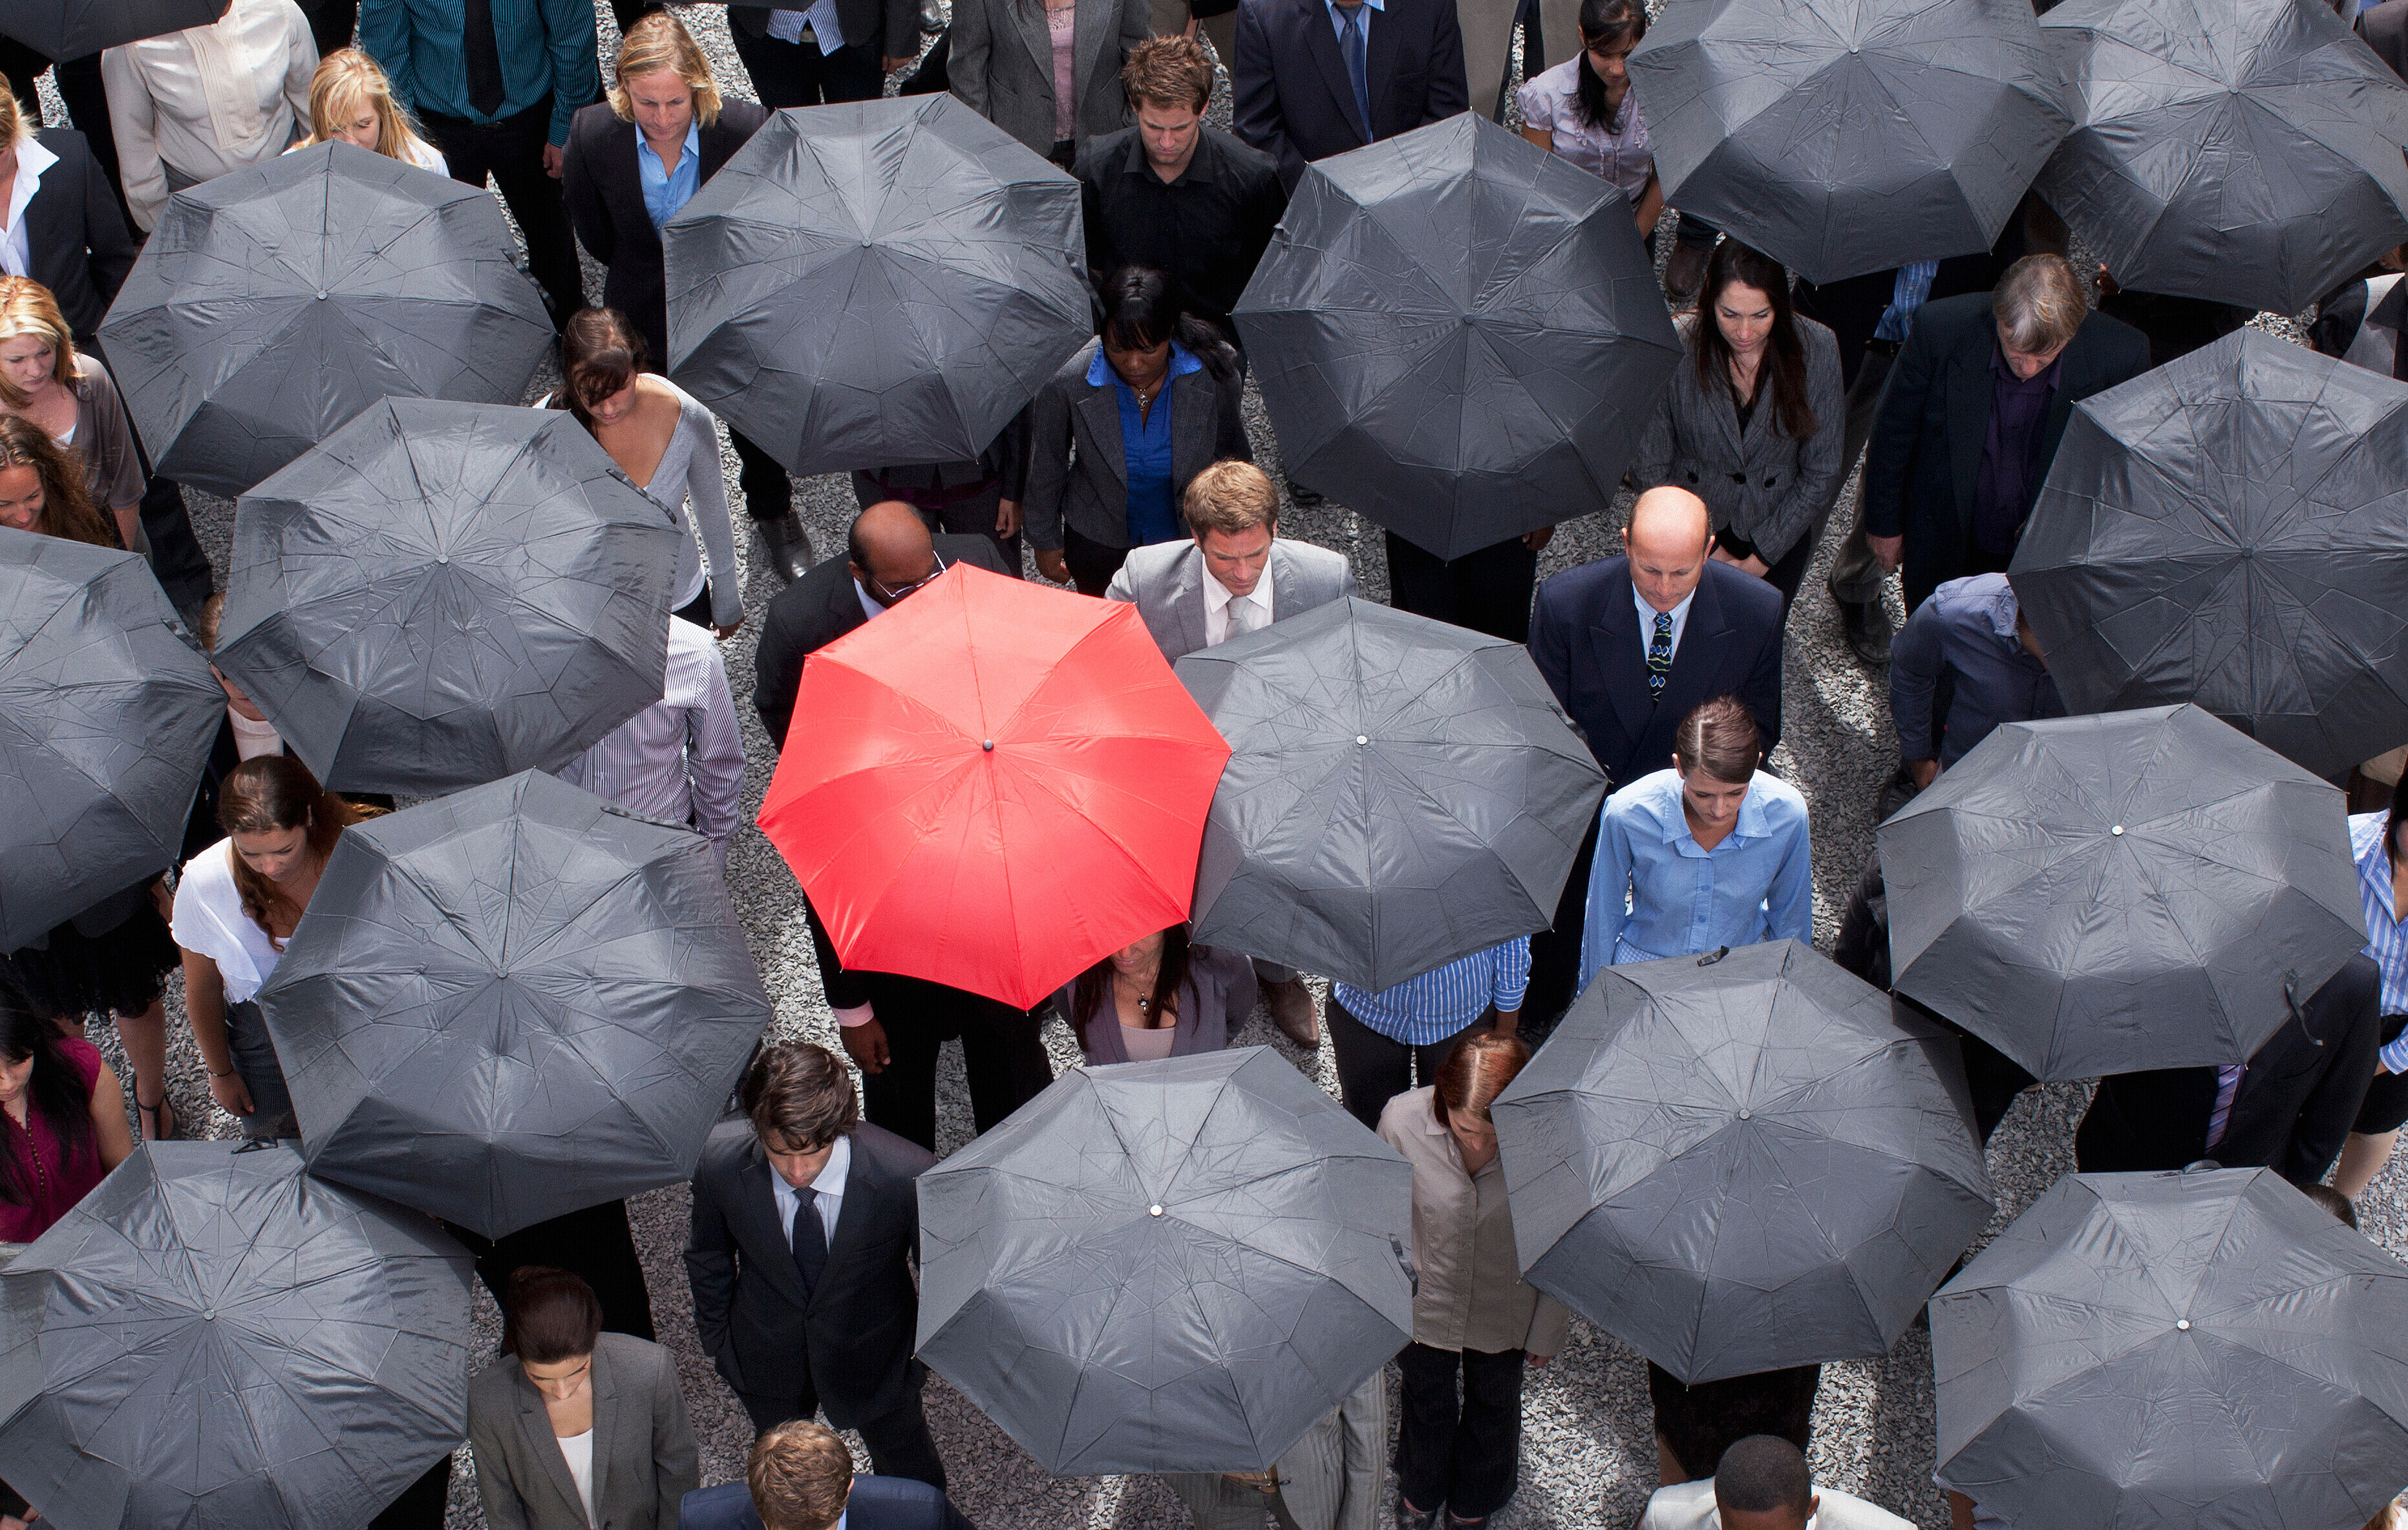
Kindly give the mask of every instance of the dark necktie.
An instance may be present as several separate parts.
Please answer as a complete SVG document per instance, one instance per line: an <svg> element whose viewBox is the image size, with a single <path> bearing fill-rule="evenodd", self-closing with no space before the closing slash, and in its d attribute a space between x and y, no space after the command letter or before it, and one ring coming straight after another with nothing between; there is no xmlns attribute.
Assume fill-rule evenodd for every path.
<svg viewBox="0 0 2408 1530"><path fill-rule="evenodd" d="M474 108L487 117L497 117L506 94L491 0L464 0L464 59L468 99Z"/></svg>
<svg viewBox="0 0 2408 1530"><path fill-rule="evenodd" d="M826 1263L828 1251L824 1231L815 1207L816 1192L808 1186L796 1190L798 1204L793 1227L792 1245L793 1256L807 1296L812 1294Z"/></svg>
<svg viewBox="0 0 2408 1530"><path fill-rule="evenodd" d="M1341 48L1368 140L1376 138L1376 131L1371 122L1367 82L1367 6L1359 1L1355 5L1340 5L1345 21L1341 40Z"/></svg>
<svg viewBox="0 0 2408 1530"><path fill-rule="evenodd" d="M1672 643L1673 619L1670 612L1657 612L1655 618L1653 632L1647 652L1648 682L1652 701L1659 699L1668 681L1673 655Z"/></svg>

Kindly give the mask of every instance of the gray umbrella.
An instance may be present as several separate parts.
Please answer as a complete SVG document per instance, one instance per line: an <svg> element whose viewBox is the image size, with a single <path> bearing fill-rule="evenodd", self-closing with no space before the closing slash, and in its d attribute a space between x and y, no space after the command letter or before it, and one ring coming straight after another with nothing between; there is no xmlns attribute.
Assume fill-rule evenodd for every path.
<svg viewBox="0 0 2408 1530"><path fill-rule="evenodd" d="M2034 183L2126 288L2291 313L2301 312L2408 236L2408 89L2330 7L2282 0L2238 0L2212 6L2186 0L2067 0L2041 22L2071 82L2078 122Z"/></svg>
<svg viewBox="0 0 2408 1530"><path fill-rule="evenodd" d="M1438 556L1451 558L1610 506L1649 413L1681 351L1627 200L1617 188L1469 113L1311 165L1235 312L1291 474Z"/></svg>
<svg viewBox="0 0 2408 1530"><path fill-rule="evenodd" d="M519 403L553 337L540 292L517 266L515 241L495 200L481 190L342 142L284 154L175 194L100 330L132 418L164 475L229 498L244 493L383 397L432 397L480 403Z"/></svg>
<svg viewBox="0 0 2408 1530"><path fill-rule="evenodd" d="M2072 121L2065 83L2025 0L1726 0L1670 7L1628 61L1634 94L1645 115L1666 198L1819 284L1904 264L1986 250Z"/></svg>
<svg viewBox="0 0 2408 1530"><path fill-rule="evenodd" d="M665 228L670 372L681 384L797 474L975 459L1094 331L1078 182L953 97L942 93L779 111Z"/></svg>
<svg viewBox="0 0 2408 1530"><path fill-rule="evenodd" d="M259 705L295 752L334 790L428 794L493 780L526 768L555 769L663 694L678 530L660 505L636 487L566 412L395 399L377 406L239 502L218 663Z"/></svg>
<svg viewBox="0 0 2408 1530"><path fill-rule="evenodd" d="M1177 673L1234 751L1214 795L1202 843L1194 908L1195 937L1377 990L1548 924L1576 851L1603 797L1606 782L1523 647L1359 599L1340 600L1177 661Z"/></svg>
<svg viewBox="0 0 2408 1530"><path fill-rule="evenodd" d="M53 61L83 59L110 48L217 21L223 11L225 0L0 0L0 32Z"/></svg>
<svg viewBox="0 0 2408 1530"><path fill-rule="evenodd" d="M2287 1017L2286 987L2303 1000L2367 939L2341 794L2192 707L2003 724L1878 830L1896 989L1977 1035L2043 1081L2132 1070L2244 1063Z"/></svg>
<svg viewBox="0 0 2408 1530"><path fill-rule="evenodd" d="M1411 1336L1412 1294L1404 1261L1412 1223L1410 1165L1270 1049L1260 1047L1074 1071L917 1180L923 1236L918 1352L1053 1473L1266 1470L1311 1426L1383 1366Z"/></svg>
<svg viewBox="0 0 2408 1530"><path fill-rule="evenodd" d="M2058 1180L1932 1301L1930 1326L1937 1391L1937 1479L2016 1524L2060 1530L2323 1530L2364 1524L2408 1481L2408 1270L2267 1169L2068 1176Z"/></svg>
<svg viewBox="0 0 2408 1530"><path fill-rule="evenodd" d="M2247 328L2078 405L2013 562L2013 583L2071 711L2194 702L2329 779L2408 740L2408 385Z"/></svg>
<svg viewBox="0 0 2408 1530"><path fill-rule="evenodd" d="M230 1141L149 1142L0 1273L0 1456L8 1482L60 1530L358 1530L464 1437L473 1335L467 1254L423 1215L308 1178L291 1150L245 1151Z"/></svg>
<svg viewBox="0 0 2408 1530"><path fill-rule="evenodd" d="M1956 1043L1805 946L1787 940L1607 969L1575 1003L1555 1034L1493 1106L1518 1251L1528 1280L1687 1383L1886 1352L1993 1211Z"/></svg>
<svg viewBox="0 0 2408 1530"><path fill-rule="evenodd" d="M730 903L718 854L700 835L630 814L550 776L526 774L409 808L347 832L329 863L306 917L259 998L292 1088L312 1173L387 1196L492 1238L594 1204L687 1179L772 1010Z"/></svg>
<svg viewBox="0 0 2408 1530"><path fill-rule="evenodd" d="M224 695L145 563L138 556L0 526L0 951L16 951L100 901L166 868L180 851L185 821L224 709Z"/></svg>

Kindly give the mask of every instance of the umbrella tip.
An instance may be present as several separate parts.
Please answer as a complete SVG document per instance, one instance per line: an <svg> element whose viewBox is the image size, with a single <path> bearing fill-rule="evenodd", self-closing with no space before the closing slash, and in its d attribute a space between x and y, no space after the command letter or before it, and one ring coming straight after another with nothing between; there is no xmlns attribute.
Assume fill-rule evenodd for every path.
<svg viewBox="0 0 2408 1530"><path fill-rule="evenodd" d="M983 739L982 743L982 751L992 752L995 747L995 742L991 739Z"/></svg>
<svg viewBox="0 0 2408 1530"><path fill-rule="evenodd" d="M1164 1214L1164 1208L1159 1203L1149 1206L1149 1216L1159 1218Z"/></svg>

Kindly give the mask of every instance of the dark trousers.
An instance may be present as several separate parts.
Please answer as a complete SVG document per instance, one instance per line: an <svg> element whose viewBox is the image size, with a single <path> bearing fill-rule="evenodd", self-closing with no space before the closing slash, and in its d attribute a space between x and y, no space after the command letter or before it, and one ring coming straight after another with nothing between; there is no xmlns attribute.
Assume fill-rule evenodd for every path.
<svg viewBox="0 0 2408 1530"><path fill-rule="evenodd" d="M604 1329L652 1341L655 1337L648 1289L635 1248L624 1202L613 1200L548 1220L492 1240L448 1223L444 1226L474 1255L478 1276L506 1312L510 1276L519 1268L534 1265L560 1268L581 1277L595 1292L602 1308Z"/></svg>
<svg viewBox="0 0 2408 1530"><path fill-rule="evenodd" d="M144 533L150 544L152 567L164 590L178 608L194 608L206 601L213 590L213 572L193 529L179 484L154 474L150 477L137 512Z"/></svg>
<svg viewBox="0 0 2408 1530"><path fill-rule="evenodd" d="M351 47L356 28L359 0L321 0L316 8L307 11L307 19L321 60L333 51Z"/></svg>
<svg viewBox="0 0 2408 1530"><path fill-rule="evenodd" d="M663 8L662 0L610 0L612 14L623 36L631 26L645 14L652 10Z"/></svg>
<svg viewBox="0 0 2408 1530"><path fill-rule="evenodd" d="M447 1453L401 1494L370 1522L369 1530L443 1530L446 1520L452 1458Z"/></svg>
<svg viewBox="0 0 2408 1530"><path fill-rule="evenodd" d="M1720 236L1721 230L1702 219L1683 211L1679 214L1676 239L1679 244L1695 248L1711 248Z"/></svg>
<svg viewBox="0 0 2408 1530"><path fill-rule="evenodd" d="M1513 642L1527 641L1537 556L1517 536L1452 560L1442 560L1392 532L1385 533L1392 607Z"/></svg>
<svg viewBox="0 0 2408 1530"><path fill-rule="evenodd" d="M1104 596L1111 581L1126 559L1129 549L1112 547L1089 539L1066 524L1064 528L1064 553L1073 582L1082 593L1099 598Z"/></svg>
<svg viewBox="0 0 2408 1530"><path fill-rule="evenodd" d="M907 1403L877 1418L859 1422L856 1425L867 1448L875 1475L914 1479L943 1491L947 1484L943 1466L927 1425L920 1392L915 1386ZM757 1434L793 1419L810 1419L818 1411L818 1399L805 1369L802 1394L789 1397L748 1392L738 1394Z"/></svg>
<svg viewBox="0 0 2408 1530"><path fill-rule="evenodd" d="M792 512L792 479L785 465L750 437L731 427L729 433L732 447L739 463L739 486L745 500L747 513L755 521L776 521Z"/></svg>
<svg viewBox="0 0 2408 1530"><path fill-rule="evenodd" d="M918 504L909 491L890 490L868 473L857 472L853 476L857 502L864 509L882 501L898 500L914 505L930 533L984 536L996 550L1007 570L1016 579L1022 574L1021 537L1016 534L1007 538L995 535L1002 486L1000 478L982 492L933 508Z"/></svg>
<svg viewBox="0 0 2408 1530"><path fill-rule="evenodd" d="M1598 836L1598 824L1593 818L1569 872L1551 929L1531 936L1531 972L1522 1011L1524 1032L1543 1035L1569 1007L1577 994L1580 952L1584 930L1585 904Z"/></svg>
<svg viewBox="0 0 2408 1530"><path fill-rule="evenodd" d="M1810 529L1788 552L1770 566L1764 579L1780 593L1783 602L1783 619L1784 622L1793 605L1818 540L1815 530Z"/></svg>
<svg viewBox="0 0 2408 1530"><path fill-rule="evenodd" d="M788 43L769 36L749 37L739 29L732 29L736 50L752 78L759 102L772 109L877 99L883 93L884 79L878 38L856 41L824 56L815 42Z"/></svg>
<svg viewBox="0 0 2408 1530"><path fill-rule="evenodd" d="M483 124L419 108L419 117L431 143L444 154L452 179L481 189L490 175L525 238L531 275L543 289L552 307L556 326L586 305L578 256L560 181L547 173L542 163L554 105L550 94L535 105L509 118Z"/></svg>
<svg viewBox="0 0 2408 1530"><path fill-rule="evenodd" d="M1517 1484L1525 1351L1514 1350L1497 1354L1474 1351L1448 1351L1413 1342L1397 1356L1402 1378L1402 1411L1396 1465L1400 1495L1416 1510L1434 1511L1442 1502L1455 1517L1478 1520L1509 1503Z"/></svg>
<svg viewBox="0 0 2408 1530"><path fill-rule="evenodd" d="M1846 478L1864 450L1885 394L1895 353L1870 346L1863 355L1855 383L1846 394L1842 465L1840 484L1833 489L1834 502L1844 488ZM1835 553L1828 582L1834 602L1866 606L1879 599L1884 575L1868 544L1863 513L1862 491L1850 531ZM1830 512L1828 507L1816 522L1818 530Z"/></svg>
<svg viewBox="0 0 2408 1530"><path fill-rule="evenodd" d="M1401 1042L1371 1029L1339 1003L1334 994L1325 1008L1343 1107L1368 1127L1375 1129L1384 1106L1396 1095L1420 1084L1428 1084L1463 1036L1479 1027L1494 1011L1484 1014L1457 1032L1435 1043L1417 1045Z"/></svg>
<svg viewBox="0 0 2408 1530"><path fill-rule="evenodd" d="M995 999L918 979L888 974L864 973L874 1008L887 1038L891 1059L882 1072L863 1078L864 1113L871 1122L936 1152L936 1069L944 1041L961 1041L976 1130L984 1134L1052 1082L1051 1064L1040 1039L1039 1022L1030 1014Z"/></svg>

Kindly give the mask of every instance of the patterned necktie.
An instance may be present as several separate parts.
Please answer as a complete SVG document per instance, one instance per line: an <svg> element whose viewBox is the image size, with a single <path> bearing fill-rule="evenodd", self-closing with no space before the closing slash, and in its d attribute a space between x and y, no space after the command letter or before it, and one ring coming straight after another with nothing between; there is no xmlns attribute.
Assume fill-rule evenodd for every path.
<svg viewBox="0 0 2408 1530"><path fill-rule="evenodd" d="M824 1228L815 1208L816 1191L804 1186L796 1191L798 1205L793 1227L792 1245L793 1256L807 1296L813 1293L827 1260L828 1251Z"/></svg>
<svg viewBox="0 0 2408 1530"><path fill-rule="evenodd" d="M1655 618L1653 633L1647 652L1648 682L1652 701L1659 700L1668 681L1673 656L1672 643L1673 619L1670 612L1657 612Z"/></svg>
<svg viewBox="0 0 2408 1530"><path fill-rule="evenodd" d="M1340 5L1345 16L1342 49L1358 110L1361 114L1368 141L1377 136L1369 113L1367 76L1366 5L1359 1L1352 6Z"/></svg>

